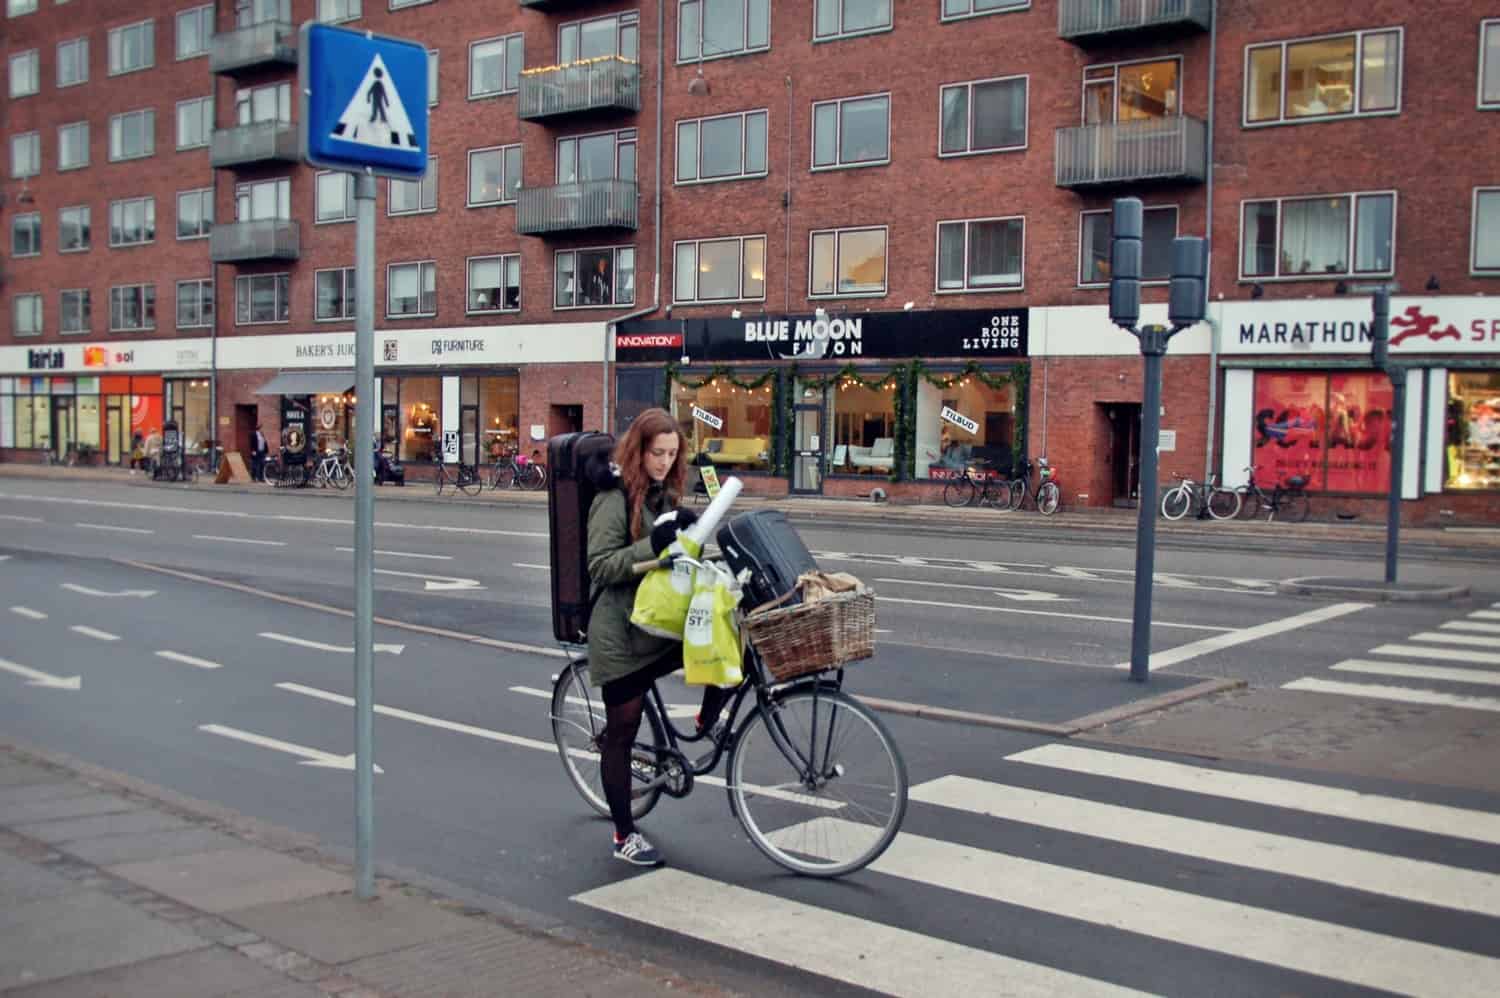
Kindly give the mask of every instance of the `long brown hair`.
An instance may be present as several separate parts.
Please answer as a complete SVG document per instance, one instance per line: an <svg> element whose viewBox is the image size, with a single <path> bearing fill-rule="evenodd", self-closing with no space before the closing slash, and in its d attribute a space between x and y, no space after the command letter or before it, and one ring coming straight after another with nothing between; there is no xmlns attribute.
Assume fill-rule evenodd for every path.
<svg viewBox="0 0 1500 998"><path fill-rule="evenodd" d="M613 461L619 468L628 506L631 539L638 539L643 535L642 522L643 502L652 483L643 466L644 453L658 434L669 433L677 435L679 442L678 453L663 483L670 503L676 505L681 495L685 478L685 450L683 434L676 420L662 408L651 408L638 415L614 450Z"/></svg>

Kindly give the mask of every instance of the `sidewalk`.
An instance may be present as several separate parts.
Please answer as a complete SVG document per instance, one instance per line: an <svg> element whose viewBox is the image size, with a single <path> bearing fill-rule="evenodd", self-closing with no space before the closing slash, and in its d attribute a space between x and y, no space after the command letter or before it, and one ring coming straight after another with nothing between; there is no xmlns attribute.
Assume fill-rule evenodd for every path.
<svg viewBox="0 0 1500 998"><path fill-rule="evenodd" d="M322 856L307 838L90 767L0 742L0 990L9 998L231 998L395 998L399 996L652 996L670 993L722 995L660 967L628 960L564 936L485 912L407 882L379 879L377 899L365 903L352 897L352 870Z"/></svg>

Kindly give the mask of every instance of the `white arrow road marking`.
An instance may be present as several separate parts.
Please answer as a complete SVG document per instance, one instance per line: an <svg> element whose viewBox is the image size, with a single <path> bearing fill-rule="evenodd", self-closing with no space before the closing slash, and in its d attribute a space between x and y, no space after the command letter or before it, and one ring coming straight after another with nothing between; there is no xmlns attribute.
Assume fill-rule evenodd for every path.
<svg viewBox="0 0 1500 998"><path fill-rule="evenodd" d="M473 590L484 589L479 580L435 575L428 573L417 573L375 568L373 572L377 574L399 577L416 578L425 580L424 589L428 591L447 590Z"/></svg>
<svg viewBox="0 0 1500 998"><path fill-rule="evenodd" d="M886 578L876 578L874 582L919 586L973 590L984 592L991 592L1003 598L1024 602L1044 601L1049 602L1071 602L1075 600L1047 592L1027 589L997 587Z"/></svg>
<svg viewBox="0 0 1500 998"><path fill-rule="evenodd" d="M42 518L29 516L10 514L0 514L0 520L35 523L41 523L45 522Z"/></svg>
<svg viewBox="0 0 1500 998"><path fill-rule="evenodd" d="M16 614L31 619L36 620L47 619L48 615L46 613L23 606L13 606L9 609Z"/></svg>
<svg viewBox="0 0 1500 998"><path fill-rule="evenodd" d="M116 533L125 533L149 535L156 532L151 529L84 523L74 523L75 528L80 529L95 530Z"/></svg>
<svg viewBox="0 0 1500 998"><path fill-rule="evenodd" d="M110 642L120 640L119 636L84 625L71 625L69 629L80 634L103 641Z"/></svg>
<svg viewBox="0 0 1500 998"><path fill-rule="evenodd" d="M454 556L426 554L375 549L373 553L378 556L395 557L403 557L416 559L452 561ZM343 553L353 553L355 548L338 546L336 550Z"/></svg>
<svg viewBox="0 0 1500 998"><path fill-rule="evenodd" d="M355 649L351 646L338 646L299 638L274 632L261 632L257 635L263 638L317 650L345 654L353 654ZM372 648L374 653L384 652L399 655L404 651L404 644L395 644L375 643Z"/></svg>
<svg viewBox="0 0 1500 998"><path fill-rule="evenodd" d="M1103 579L1089 570L1075 567L1057 566L1051 569L1052 573L1065 577L1088 581L1117 581Z"/></svg>
<svg viewBox="0 0 1500 998"><path fill-rule="evenodd" d="M0 669L22 677L29 680L28 685L50 688L73 690L81 690L81 677L77 676L64 678L55 676L2 659L0 659Z"/></svg>
<svg viewBox="0 0 1500 998"><path fill-rule="evenodd" d="M287 542L283 541L263 540L212 535L200 535L194 534L192 539L197 539L225 543L233 543L262 546L286 546Z"/></svg>
<svg viewBox="0 0 1500 998"><path fill-rule="evenodd" d="M168 650L160 650L153 653L158 657L207 670L215 670L221 668L221 664Z"/></svg>
<svg viewBox="0 0 1500 998"><path fill-rule="evenodd" d="M118 597L148 598L156 595L156 590L124 590L117 592L103 591L72 583L61 583L60 587L70 591L84 595L109 598Z"/></svg>
<svg viewBox="0 0 1500 998"><path fill-rule="evenodd" d="M221 725L210 724L199 726L198 730L293 755L302 757L301 765L351 771L355 768L355 754L342 756ZM373 772L384 773L383 769L376 764Z"/></svg>

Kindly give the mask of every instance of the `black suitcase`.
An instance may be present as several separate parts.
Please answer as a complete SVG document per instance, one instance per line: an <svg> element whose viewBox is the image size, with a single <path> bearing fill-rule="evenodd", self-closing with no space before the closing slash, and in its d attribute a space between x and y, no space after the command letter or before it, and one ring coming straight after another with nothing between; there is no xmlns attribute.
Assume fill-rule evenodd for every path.
<svg viewBox="0 0 1500 998"><path fill-rule="evenodd" d="M751 574L745 584L742 605L749 610L780 597L792 589L799 575L817 569L817 564L798 534L779 510L757 510L737 515L722 526L717 535L717 542L722 556L736 575L748 568ZM801 600L799 595L781 605L793 605Z"/></svg>
<svg viewBox="0 0 1500 998"><path fill-rule="evenodd" d="M586 638L591 596L587 556L587 521L590 507L598 489L586 472L591 462L606 461L614 445L613 436L598 432L574 432L553 437L548 443L548 497L552 614L555 639L562 642L582 643Z"/></svg>

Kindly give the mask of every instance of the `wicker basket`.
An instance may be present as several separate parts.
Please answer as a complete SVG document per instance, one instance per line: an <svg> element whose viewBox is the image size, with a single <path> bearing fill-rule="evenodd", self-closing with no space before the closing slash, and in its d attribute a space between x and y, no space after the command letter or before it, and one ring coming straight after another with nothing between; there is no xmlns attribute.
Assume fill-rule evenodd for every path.
<svg viewBox="0 0 1500 998"><path fill-rule="evenodd" d="M875 595L872 589L856 592L837 593L810 603L755 612L746 617L742 626L749 643L754 647L773 682L784 682L799 676L835 668L847 663L873 657L874 651Z"/></svg>

